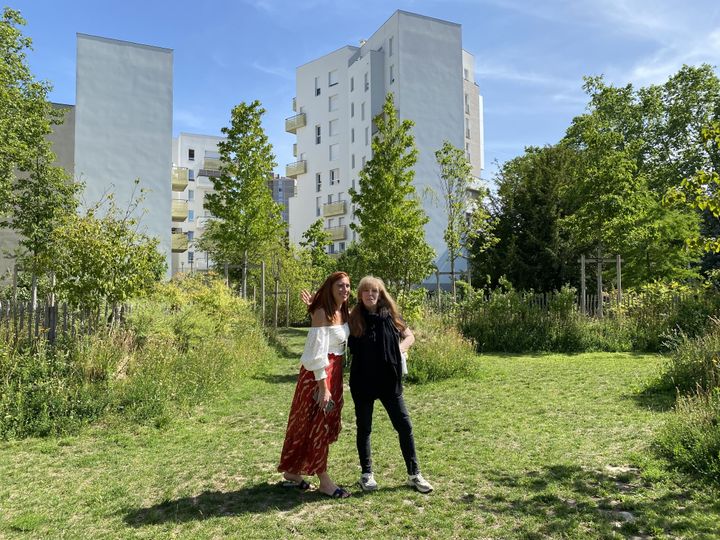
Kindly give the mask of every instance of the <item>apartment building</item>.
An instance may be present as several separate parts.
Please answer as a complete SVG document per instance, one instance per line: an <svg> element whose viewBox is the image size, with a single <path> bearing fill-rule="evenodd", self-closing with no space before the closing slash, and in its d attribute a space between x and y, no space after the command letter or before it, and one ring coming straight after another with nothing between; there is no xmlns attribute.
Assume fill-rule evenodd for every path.
<svg viewBox="0 0 720 540"><path fill-rule="evenodd" d="M172 150L173 173L172 194L172 256L171 273L198 271L205 271L212 267L212 262L207 253L198 250L195 243L202 235L213 214L204 208L205 196L213 190L212 178L220 176L220 157L217 144L225 138L214 136L184 133L180 133L178 137L173 139Z"/></svg>
<svg viewBox="0 0 720 540"><path fill-rule="evenodd" d="M426 227L426 238L436 251L438 267L443 271L448 270L447 251L442 237L447 217L440 200L439 170L434 153L447 140L457 147L464 148L473 167L473 174L479 179L483 168L482 99L474 79L474 56L462 48L461 25L454 23L398 10L373 35L356 46L345 46L296 69L296 96L293 101L294 115L286 119L286 129L298 138L293 152L298 160L286 166L286 175L297 180L296 195L289 200L290 217L289 226L290 239L297 243L306 229L321 216L333 240L330 252L342 252L357 236L348 228L354 217L347 190L358 187L358 173L371 157L371 141L374 131L372 119L381 111L387 93L392 92L401 119L411 119L415 124L413 133L418 151L418 161L415 167L415 187L420 197L431 188L439 197L423 197L423 206L430 219Z"/></svg>
<svg viewBox="0 0 720 540"><path fill-rule="evenodd" d="M287 225L289 222L289 199L295 195L296 184L296 180L286 177L282 177L276 174L267 183L273 199L277 203L282 206L281 215L283 220Z"/></svg>

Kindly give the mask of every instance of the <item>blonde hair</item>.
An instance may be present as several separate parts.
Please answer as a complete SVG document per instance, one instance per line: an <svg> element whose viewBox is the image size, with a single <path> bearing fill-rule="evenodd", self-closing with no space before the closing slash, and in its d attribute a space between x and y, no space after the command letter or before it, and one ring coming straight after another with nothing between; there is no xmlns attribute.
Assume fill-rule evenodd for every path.
<svg viewBox="0 0 720 540"><path fill-rule="evenodd" d="M350 313L349 318L349 325L352 336L361 336L365 331L365 319L364 315L368 312L362 301L362 292L366 290L377 289L379 292L378 305L378 313L387 310L391 317L396 328L402 332L408 327L402 320L396 303L386 288L382 279L371 275L362 278L359 283L357 289L357 295L358 301Z"/></svg>

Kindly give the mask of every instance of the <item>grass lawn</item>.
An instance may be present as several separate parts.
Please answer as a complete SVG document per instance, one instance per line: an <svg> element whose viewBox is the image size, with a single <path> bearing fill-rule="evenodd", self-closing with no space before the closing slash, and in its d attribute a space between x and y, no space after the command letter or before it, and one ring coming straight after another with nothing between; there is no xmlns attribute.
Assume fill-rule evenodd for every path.
<svg viewBox="0 0 720 540"><path fill-rule="evenodd" d="M668 414L669 403L660 396L639 396L637 390L662 362L656 355L604 354L517 356L477 356L477 374L470 379L406 387L406 400L413 420L422 472L435 485L436 491L426 496L407 489L398 441L380 404L376 407L373 446L378 492L365 495L353 486L358 476L352 399L347 392L340 440L331 447L329 471L338 482L353 488L354 496L346 501L330 500L315 492L302 493L278 488L277 466L305 330L282 331L278 361L261 377L233 382L226 394L162 427L135 427L109 422L88 428L76 436L0 443L0 537L17 538L512 538L720 538L720 502L710 488L669 472L649 456L649 442Z"/></svg>

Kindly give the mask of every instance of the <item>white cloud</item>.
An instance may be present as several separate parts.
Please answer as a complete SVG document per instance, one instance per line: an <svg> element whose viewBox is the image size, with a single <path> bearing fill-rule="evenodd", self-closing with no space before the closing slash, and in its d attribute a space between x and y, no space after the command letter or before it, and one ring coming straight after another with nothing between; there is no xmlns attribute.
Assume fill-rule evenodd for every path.
<svg viewBox="0 0 720 540"><path fill-rule="evenodd" d="M295 82L295 71L291 71L284 67L274 66L266 66L259 63L260 62L255 61L250 65L255 69L261 72L271 75L276 76L285 80L291 81Z"/></svg>
<svg viewBox="0 0 720 540"><path fill-rule="evenodd" d="M477 79L481 82L483 78L488 79L494 79L507 80L554 87L567 88L578 87L578 81L553 76L545 74L528 71L524 71L510 65L495 64L488 62L480 62L476 69Z"/></svg>

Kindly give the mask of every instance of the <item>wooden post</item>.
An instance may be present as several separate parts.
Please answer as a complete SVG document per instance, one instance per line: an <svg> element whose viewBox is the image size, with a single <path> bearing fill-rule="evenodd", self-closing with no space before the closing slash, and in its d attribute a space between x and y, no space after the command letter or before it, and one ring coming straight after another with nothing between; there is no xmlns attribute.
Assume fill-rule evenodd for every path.
<svg viewBox="0 0 720 540"><path fill-rule="evenodd" d="M436 277L436 287L437 303L438 309L440 312L441 308L441 304L440 287L440 276L439 269L436 269L435 273Z"/></svg>
<svg viewBox="0 0 720 540"><path fill-rule="evenodd" d="M229 264L226 262L224 266L224 270L226 286L229 287Z"/></svg>
<svg viewBox="0 0 720 540"><path fill-rule="evenodd" d="M264 326L265 322L266 310L265 275L265 263L263 260L261 263L261 315L262 325Z"/></svg>
<svg viewBox="0 0 720 540"><path fill-rule="evenodd" d="M587 314L586 301L586 283L585 266L586 262L585 259L585 255L583 254L580 259L581 267L580 283L581 287L580 294L580 303L581 312L584 316Z"/></svg>
<svg viewBox="0 0 720 540"><path fill-rule="evenodd" d="M274 315L274 328L277 329L278 325L278 313L279 303L278 299L279 293L279 281L277 278L275 281L275 291L274 295L275 301L274 308L275 306Z"/></svg>
<svg viewBox="0 0 720 540"><path fill-rule="evenodd" d="M602 248L598 247L597 252L597 306L597 317L602 318L603 316L603 308L602 285L602 256L601 249Z"/></svg>
<svg viewBox="0 0 720 540"><path fill-rule="evenodd" d="M617 298L618 308L621 304L622 300L622 284L621 271L622 273L621 264L622 262L620 254L616 254L616 270L617 292Z"/></svg>
<svg viewBox="0 0 720 540"><path fill-rule="evenodd" d="M286 291L286 328L290 328L290 290L289 287Z"/></svg>
<svg viewBox="0 0 720 540"><path fill-rule="evenodd" d="M244 299L247 299L247 284L248 262L247 251L245 249L243 259L243 266L242 273L243 271L242 280L242 295Z"/></svg>

